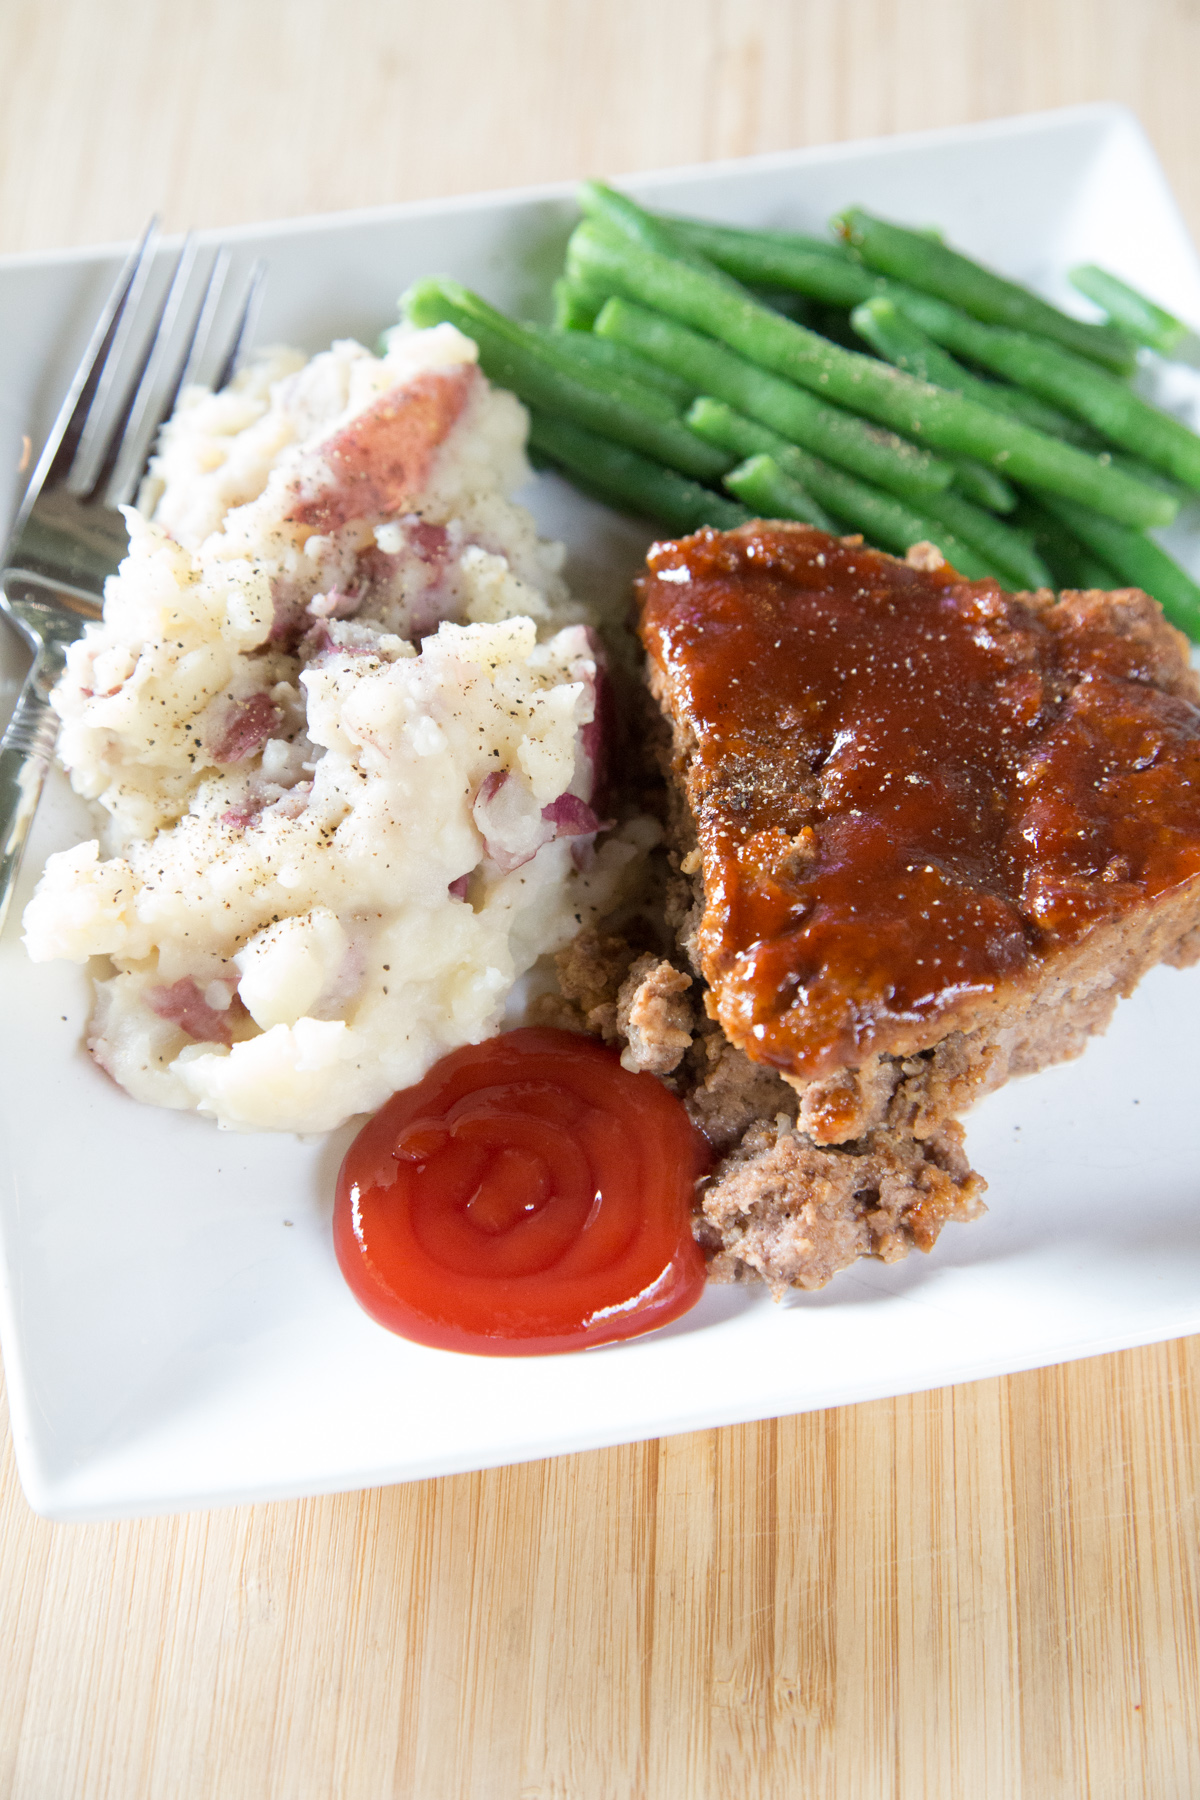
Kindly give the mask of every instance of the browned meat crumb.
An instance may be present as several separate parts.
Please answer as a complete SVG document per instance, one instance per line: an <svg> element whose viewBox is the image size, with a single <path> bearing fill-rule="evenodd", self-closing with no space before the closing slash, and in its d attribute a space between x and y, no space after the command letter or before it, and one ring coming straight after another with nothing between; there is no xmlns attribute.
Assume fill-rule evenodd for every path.
<svg viewBox="0 0 1200 1800"><path fill-rule="evenodd" d="M621 987L638 953L624 936L601 933L589 927L582 930L555 958L560 995L547 997L537 1008L538 1022L591 1032L607 1043L617 1042L617 1003Z"/></svg>
<svg viewBox="0 0 1200 1800"><path fill-rule="evenodd" d="M784 1114L792 1122L796 1117L798 1101L794 1091L774 1072L749 1060L742 1051L733 1046L715 1024L704 1018L679 1088L690 1116L717 1153L723 1155L736 1147L752 1124Z"/></svg>
<svg viewBox="0 0 1200 1800"><path fill-rule="evenodd" d="M778 1297L790 1286L814 1290L863 1255L898 1261L914 1246L928 1251L947 1220L971 1220L981 1215L983 1181L969 1167L962 1150L962 1128L950 1121L925 1141L886 1131L871 1133L860 1142L837 1148L819 1147L782 1118L774 1125L758 1122L747 1131L738 1149L725 1158L703 1194L700 1238L712 1246L709 1276L718 1282L761 1277Z"/></svg>
<svg viewBox="0 0 1200 1800"><path fill-rule="evenodd" d="M666 1075L676 1069L692 1042L692 1012L685 995L692 985L692 977L676 969L671 963L649 952L635 960L618 994L615 1025L617 1037L626 1040L620 1061L630 1071Z"/></svg>
<svg viewBox="0 0 1200 1800"><path fill-rule="evenodd" d="M939 570L946 566L946 558L938 547L929 541L923 541L909 547L903 560L911 567L928 572ZM853 540L843 539L844 544Z"/></svg>

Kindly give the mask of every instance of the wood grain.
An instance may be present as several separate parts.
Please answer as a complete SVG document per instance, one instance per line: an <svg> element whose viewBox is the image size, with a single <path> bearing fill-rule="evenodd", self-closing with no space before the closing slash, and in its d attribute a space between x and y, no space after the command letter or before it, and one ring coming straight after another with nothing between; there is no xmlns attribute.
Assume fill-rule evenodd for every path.
<svg viewBox="0 0 1200 1800"><path fill-rule="evenodd" d="M1200 1520L1200 1339L927 1395L360 1495L112 1526L50 1527L27 1513L6 1466L0 1520L0 1642L7 1646L0 1698L0 1793L36 1800L51 1796L316 1800L318 1796L427 1796L432 1800L767 1796L1077 1800L1191 1800L1200 1790L1200 1661L1197 1533Z"/></svg>
<svg viewBox="0 0 1200 1800"><path fill-rule="evenodd" d="M1096 99L1122 99L1140 112L1190 220L1200 219L1200 111L1194 98L1200 46L1199 0L787 0L449 0L442 6L383 0L7 0L0 12L0 252L129 237L156 207L171 227L218 225L596 173L611 173L942 125Z"/></svg>
<svg viewBox="0 0 1200 1800"><path fill-rule="evenodd" d="M768 1800L943 1800L1193 1800L1200 1790L1200 1339L937 1393L361 1495L112 1526L52 1527L31 1517L18 1490L6 1433L0 1488L0 1792L5 1800L325 1800ZM1145 120L1193 228L1200 222L1200 3L1189 0L461 0L439 8L378 0L8 0L0 10L0 251L128 237L156 205L169 225L224 223L885 133L1099 98L1126 99Z"/></svg>

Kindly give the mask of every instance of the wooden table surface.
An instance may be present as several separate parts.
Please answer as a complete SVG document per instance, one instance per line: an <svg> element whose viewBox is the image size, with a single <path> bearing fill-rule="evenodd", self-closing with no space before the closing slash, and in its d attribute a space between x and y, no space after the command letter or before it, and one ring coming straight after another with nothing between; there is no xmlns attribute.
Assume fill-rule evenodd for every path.
<svg viewBox="0 0 1200 1800"><path fill-rule="evenodd" d="M359 1495L109 1526L53 1527L32 1517L20 1493L6 1436L0 1495L0 1795L5 1800L314 1800L396 1796L433 1800L693 1800L836 1796L840 1800L1075 1800L1077 1796L1194 1800L1200 1793L1200 1338L936 1393ZM156 205L169 226L208 225L784 148L1114 97L1134 105L1151 133L1193 230L1200 224L1200 5L1191 0L445 0L7 0L0 7L0 252L129 237Z"/></svg>

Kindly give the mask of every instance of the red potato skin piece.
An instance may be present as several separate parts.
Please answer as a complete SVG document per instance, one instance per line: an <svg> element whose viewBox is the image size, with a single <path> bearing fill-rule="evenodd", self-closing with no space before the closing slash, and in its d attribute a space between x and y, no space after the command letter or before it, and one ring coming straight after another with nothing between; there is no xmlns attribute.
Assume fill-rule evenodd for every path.
<svg viewBox="0 0 1200 1800"><path fill-rule="evenodd" d="M353 520L399 514L411 508L427 483L433 458L462 413L480 378L473 364L461 364L451 369L427 371L376 400L321 448L330 470L330 482L315 495L299 498L287 516L289 522L326 534Z"/></svg>
<svg viewBox="0 0 1200 1800"><path fill-rule="evenodd" d="M284 716L265 691L251 695L246 701L232 704L222 725L219 737L211 747L212 758L219 764L235 764L246 760L257 752L279 726Z"/></svg>
<svg viewBox="0 0 1200 1800"><path fill-rule="evenodd" d="M185 977L171 985L152 989L146 995L146 1003L160 1017L177 1026L198 1042L216 1043L228 1046L233 1042L228 1018L207 1004L193 977Z"/></svg>

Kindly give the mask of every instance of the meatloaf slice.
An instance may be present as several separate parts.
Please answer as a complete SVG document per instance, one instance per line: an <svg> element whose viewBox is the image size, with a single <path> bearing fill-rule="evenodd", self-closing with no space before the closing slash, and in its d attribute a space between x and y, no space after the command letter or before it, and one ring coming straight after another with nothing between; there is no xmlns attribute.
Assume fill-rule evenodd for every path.
<svg viewBox="0 0 1200 1800"><path fill-rule="evenodd" d="M795 1090L800 1130L814 1145L846 1144L883 1129L931 1139L975 1098L1008 1078L1077 1052L1153 962L1190 963L1200 952L1200 692L1182 637L1140 591L1007 595L991 582L967 583L925 555L906 563L801 525L755 524L654 546L638 590L651 687L672 729L677 855L697 887L685 948L707 987L705 1005L733 1046Z"/></svg>

